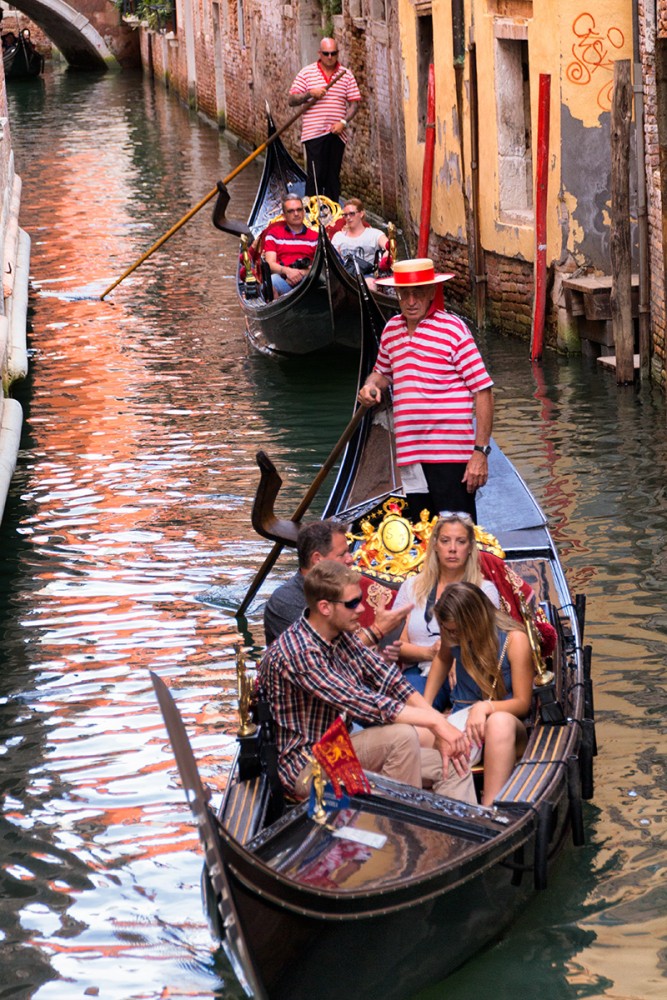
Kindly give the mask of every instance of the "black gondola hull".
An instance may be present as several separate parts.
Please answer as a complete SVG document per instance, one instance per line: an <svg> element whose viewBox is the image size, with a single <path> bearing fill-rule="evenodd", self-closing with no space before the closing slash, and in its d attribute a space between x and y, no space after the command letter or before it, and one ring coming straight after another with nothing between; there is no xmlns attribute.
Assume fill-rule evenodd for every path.
<svg viewBox="0 0 667 1000"><path fill-rule="evenodd" d="M253 736L241 748L242 769L235 765L216 819L206 804L193 761L180 762L179 733L171 734L181 775L205 845L204 897L213 932L223 943L255 1000L336 1000L345 997L405 1000L424 987L439 981L499 935L522 912L533 892L548 887L550 869L572 826L575 844L584 841L580 822L584 734L592 725L592 699L587 693L581 602L572 600L544 515L509 460L494 446L490 462L490 480L478 505L481 523L500 540L512 569L532 586L539 603L548 610L558 638L550 661L555 681L548 691L561 714L540 709L539 687L527 747L491 809L466 805L371 774L372 795L328 806L325 824L318 823L304 802L272 820L269 772L250 765ZM361 519L397 493L397 477L391 441L391 414L377 409L365 415L349 442L326 510L359 536ZM359 379L364 380L374 356L381 317L361 284L363 347ZM294 532L287 540L262 530L266 537L294 545Z"/></svg>
<svg viewBox="0 0 667 1000"><path fill-rule="evenodd" d="M311 269L301 283L293 291L268 302L254 282L251 296L245 284L243 266L240 261L237 279L238 300L245 319L246 334L249 345L260 353L278 358L296 357L333 349L359 351L361 343L361 324L357 283L354 277L346 271L328 239L321 239ZM288 192L301 197L305 190L306 175L286 150L280 139L275 139L268 148L263 173L247 226L257 237L281 211L281 197ZM397 311L397 300L393 294L378 288L372 292L385 320Z"/></svg>

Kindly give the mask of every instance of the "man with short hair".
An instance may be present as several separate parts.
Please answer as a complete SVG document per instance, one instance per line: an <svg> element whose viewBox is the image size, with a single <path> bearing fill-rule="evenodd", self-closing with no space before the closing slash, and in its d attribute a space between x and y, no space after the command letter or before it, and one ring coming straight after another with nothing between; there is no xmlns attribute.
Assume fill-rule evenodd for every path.
<svg viewBox="0 0 667 1000"><path fill-rule="evenodd" d="M279 296L288 292L302 281L309 269L317 248L318 236L316 231L306 226L304 222L304 207L300 197L288 194L282 201L283 219L271 224L265 234L263 247L265 260L270 270L274 293Z"/></svg>
<svg viewBox="0 0 667 1000"><path fill-rule="evenodd" d="M408 683L394 664L388 664L361 643L353 634L363 608L359 573L332 560L321 560L305 577L306 615L289 627L266 652L258 667L258 681L268 700L276 726L279 776L286 790L299 798L307 795L311 774L312 748L340 714L367 727L350 736L356 753L363 767L419 788L423 787L473 804L477 801L467 759L470 749L466 735L455 728ZM422 748L416 726L428 730L435 739L436 749Z"/></svg>
<svg viewBox="0 0 667 1000"><path fill-rule="evenodd" d="M264 612L264 626L267 647L290 625L301 617L306 607L306 600L304 586L307 575L323 559L332 560L348 567L354 562L350 552L344 526L333 519L315 521L301 526L297 538L298 570L292 577L274 591L267 602ZM403 623L413 606L395 611L378 608L373 626L373 632L366 631L359 637L366 645L373 637L379 641L395 628Z"/></svg>
<svg viewBox="0 0 667 1000"><path fill-rule="evenodd" d="M419 520L422 509L428 509L433 517L443 510L467 512L476 522L475 492L488 480L488 458L493 420L493 384L470 331L463 321L436 302L436 291L440 283L452 278L454 274L436 274L432 259L422 258L394 263L392 278L378 280L377 284L396 288L401 313L389 320L384 329L375 366L359 393L359 402L366 407L376 404L383 389L392 384L397 460L412 519Z"/></svg>
<svg viewBox="0 0 667 1000"><path fill-rule="evenodd" d="M322 38L318 61L302 68L291 85L288 100L289 106L298 106L316 98L315 103L303 114L301 140L305 149L307 168L306 194L309 198L316 194L323 195L338 203L340 197L340 172L347 139L346 130L359 109L361 96L356 80L350 70L340 65L338 61L338 46L333 38ZM335 77L335 82L326 89Z"/></svg>

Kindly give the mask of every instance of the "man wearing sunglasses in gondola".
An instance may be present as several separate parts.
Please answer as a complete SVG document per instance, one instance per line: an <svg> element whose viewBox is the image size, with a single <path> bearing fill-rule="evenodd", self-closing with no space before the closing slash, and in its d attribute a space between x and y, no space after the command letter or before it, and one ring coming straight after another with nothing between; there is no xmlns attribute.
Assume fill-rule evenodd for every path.
<svg viewBox="0 0 667 1000"><path fill-rule="evenodd" d="M471 803L477 802L467 760L471 749L466 737L447 722L403 677L400 670L371 651L354 635L363 607L359 573L333 560L323 560L304 578L307 611L270 646L258 666L258 681L268 701L275 721L279 776L288 793L302 799L309 791L313 748L339 716L363 726L350 737L362 767L401 782ZM419 727L433 734L437 750L420 747Z"/></svg>

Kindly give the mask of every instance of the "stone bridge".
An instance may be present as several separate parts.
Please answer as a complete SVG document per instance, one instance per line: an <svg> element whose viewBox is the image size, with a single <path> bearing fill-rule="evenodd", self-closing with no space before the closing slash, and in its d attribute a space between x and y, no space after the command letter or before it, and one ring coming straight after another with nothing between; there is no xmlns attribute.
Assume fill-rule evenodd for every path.
<svg viewBox="0 0 667 1000"><path fill-rule="evenodd" d="M110 0L75 0L75 5L62 0L16 0L12 5L37 25L48 37L72 67L88 70L97 70L140 67L139 34L123 23L120 12ZM5 11L4 28L11 30L11 12Z"/></svg>

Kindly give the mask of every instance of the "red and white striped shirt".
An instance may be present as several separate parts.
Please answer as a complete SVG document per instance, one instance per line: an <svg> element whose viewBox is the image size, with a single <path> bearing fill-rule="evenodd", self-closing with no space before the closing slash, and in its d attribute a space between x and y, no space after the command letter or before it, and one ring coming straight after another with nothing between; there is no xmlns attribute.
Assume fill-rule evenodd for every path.
<svg viewBox="0 0 667 1000"><path fill-rule="evenodd" d="M430 463L467 462L472 455L474 443L473 408L474 394L493 385L472 335L464 322L455 315L433 308L418 325L413 335L409 337L405 318L399 315L389 320L383 332L375 370L392 381L394 392L394 417L398 466L405 466L417 462Z"/></svg>
<svg viewBox="0 0 667 1000"><path fill-rule="evenodd" d="M329 133L331 126L345 118L348 102L361 101L361 95L356 81L351 71L337 63L333 76L343 73L340 79L303 115L301 141L304 142ZM290 95L302 95L314 89L319 89L327 85L330 79L325 76L321 63L317 61L304 67L297 75L291 86ZM343 141L347 141L345 131L339 136Z"/></svg>
<svg viewBox="0 0 667 1000"><path fill-rule="evenodd" d="M266 231L263 246L264 253L270 251L276 253L276 259L279 264L289 267L296 261L305 258L312 259L315 254L318 242L318 235L317 231L304 226L299 233L294 233L283 220L272 224Z"/></svg>

